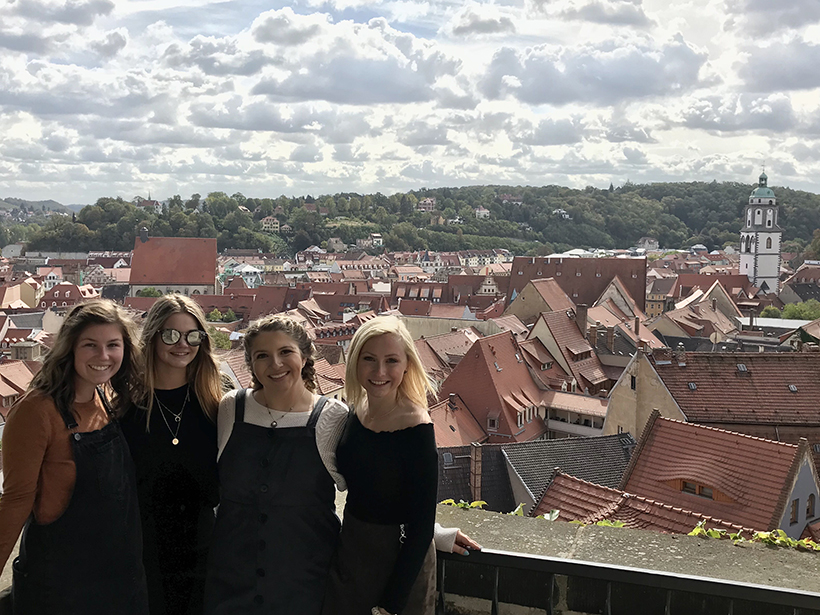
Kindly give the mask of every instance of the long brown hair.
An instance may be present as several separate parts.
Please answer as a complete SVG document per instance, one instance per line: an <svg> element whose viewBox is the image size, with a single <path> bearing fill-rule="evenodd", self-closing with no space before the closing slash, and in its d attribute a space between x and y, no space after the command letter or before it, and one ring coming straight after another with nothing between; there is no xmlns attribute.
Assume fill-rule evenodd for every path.
<svg viewBox="0 0 820 615"><path fill-rule="evenodd" d="M108 388L113 394L112 401L113 408L118 412L124 410L131 403L135 387L141 378L142 362L137 347L137 337L135 324L123 309L110 300L94 300L74 305L67 314L51 349L45 356L42 367L32 380L27 392L38 392L51 397L62 416L72 416L71 410L75 395L74 347L84 331L88 326L111 324L119 326L123 340L123 360L119 369L109 382Z"/></svg>
<svg viewBox="0 0 820 615"><path fill-rule="evenodd" d="M146 427L148 426L155 399L155 352L156 344L161 343L160 332L170 316L180 313L187 314L194 318L200 330L207 331L205 315L201 307L193 300L181 294L168 294L158 299L147 313L140 338L140 344L145 363L145 371L142 390L139 401L146 411ZM212 421L216 422L218 407L222 394L222 384L219 368L213 353L213 348L210 338L205 336L194 359L186 368L187 383L193 384L195 394L205 415Z"/></svg>
<svg viewBox="0 0 820 615"><path fill-rule="evenodd" d="M246 332L243 339L244 356L246 364L252 375L252 390L260 390L262 386L253 371L251 358L253 341L260 333L280 331L285 333L295 341L305 364L301 371L301 377L306 388L313 393L316 389L315 378L314 346L306 329L295 319L289 316L277 314L263 317L252 322Z"/></svg>

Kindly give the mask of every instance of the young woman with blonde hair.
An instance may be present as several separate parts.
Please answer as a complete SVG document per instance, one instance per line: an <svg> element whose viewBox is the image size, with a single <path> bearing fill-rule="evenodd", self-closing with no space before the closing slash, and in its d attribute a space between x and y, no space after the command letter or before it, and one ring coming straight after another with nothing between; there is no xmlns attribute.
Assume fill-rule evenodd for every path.
<svg viewBox="0 0 820 615"><path fill-rule="evenodd" d="M123 426L135 463L144 540L144 562L147 575L151 615L198 615L202 614L206 563L210 537L214 522L214 508L218 502L216 416L222 392L220 373L206 329L204 312L194 300L179 294L169 294L158 298L145 317L141 337L141 346L146 365L141 396L124 417Z"/></svg>
<svg viewBox="0 0 820 615"><path fill-rule="evenodd" d="M53 615L87 613L115 613L125 615L148 615L148 603L142 559L142 543L134 470L123 434L113 415L128 404L140 371L134 324L114 302L97 300L78 304L68 311L53 346L22 399L11 409L3 436L4 493L0 501L0 569L4 566L23 528L19 557L13 563L13 613L20 615Z"/></svg>
<svg viewBox="0 0 820 615"><path fill-rule="evenodd" d="M323 612L327 615L363 615L376 614L431 615L434 609L435 589L435 551L433 544L437 483L437 458L434 432L428 409L428 397L436 391L426 374L409 333L401 321L394 316L381 316L364 323L355 334L351 343L346 371L345 393L353 411L336 449L336 465L348 484L348 493L339 547L332 566Z"/></svg>

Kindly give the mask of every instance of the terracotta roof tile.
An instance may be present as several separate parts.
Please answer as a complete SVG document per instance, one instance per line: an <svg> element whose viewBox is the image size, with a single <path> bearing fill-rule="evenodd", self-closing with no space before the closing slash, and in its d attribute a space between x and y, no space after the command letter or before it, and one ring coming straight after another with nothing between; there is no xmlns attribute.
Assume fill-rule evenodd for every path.
<svg viewBox="0 0 820 615"><path fill-rule="evenodd" d="M463 446L475 442L484 442L487 438L487 434L458 395L452 394L449 398L430 406L429 410L434 426L437 447Z"/></svg>
<svg viewBox="0 0 820 615"><path fill-rule="evenodd" d="M570 521L577 520L586 523L595 523L604 519L623 522L626 527L649 530L672 534L684 534L690 532L701 520L706 521L706 527L726 530L730 532L743 532L748 539L754 530L695 512L589 482L562 472L556 472L543 496L531 513L534 517L555 509L559 510L558 520Z"/></svg>
<svg viewBox="0 0 820 615"><path fill-rule="evenodd" d="M153 237L143 244L139 237L135 241L135 246L132 261L130 284L135 285L199 285L214 286L216 274L217 242L216 238L187 238Z"/></svg>
<svg viewBox="0 0 820 615"><path fill-rule="evenodd" d="M753 437L746 435L660 417L655 412L648 422L631 464L620 485L624 491L759 530L774 530L772 519L781 517L785 503L783 492L791 489L790 476L798 460L799 450L797 446ZM714 499L682 492L682 480L713 489Z"/></svg>
<svg viewBox="0 0 820 615"><path fill-rule="evenodd" d="M525 441L539 437L547 430L542 418L536 418L518 428L517 413L520 408L518 402L510 398L510 394L525 391L528 399L539 399L541 394L530 375L516 342L509 331L477 340L442 385L442 397L452 393L458 393L482 425L486 425L488 417L498 418L499 423L497 433L513 437L515 441ZM499 437L490 432L490 439Z"/></svg>
<svg viewBox="0 0 820 615"><path fill-rule="evenodd" d="M597 355L592 351L590 358L579 360L571 353L570 348L580 348L583 343L591 350L585 338L574 321L567 312L559 311L541 313L539 318L543 319L563 355L564 359L568 365L579 386L586 387L590 385L594 386L606 382L608 378Z"/></svg>
<svg viewBox="0 0 820 615"><path fill-rule="evenodd" d="M519 294L528 281L535 279L551 277L555 279L567 295L577 304L593 305L598 299L615 276L619 276L629 294L642 312L645 306L646 258L577 258L555 257L522 257L516 256L512 264L509 290L507 294L509 303L513 290Z"/></svg>
<svg viewBox="0 0 820 615"><path fill-rule="evenodd" d="M660 353L654 353L651 359L659 376L689 421L698 423L820 424L820 353L684 353L682 361ZM696 390L689 388L689 383L695 383ZM739 365L743 365L746 371L740 371ZM791 392L789 385L793 385L796 390Z"/></svg>

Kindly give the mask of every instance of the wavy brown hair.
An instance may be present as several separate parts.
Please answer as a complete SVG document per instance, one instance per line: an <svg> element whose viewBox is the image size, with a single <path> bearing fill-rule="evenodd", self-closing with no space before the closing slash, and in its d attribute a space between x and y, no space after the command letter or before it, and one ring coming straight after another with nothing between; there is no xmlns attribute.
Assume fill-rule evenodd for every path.
<svg viewBox="0 0 820 615"><path fill-rule="evenodd" d="M141 357L137 347L137 331L136 326L125 310L110 300L94 300L77 304L69 310L57 335L53 347L45 356L42 367L30 383L27 393L37 392L51 397L62 416L72 416L72 407L75 395L75 384L74 347L88 326L112 324L120 327L123 340L123 360L119 369L109 382L107 387L112 396L112 407L118 413L125 410L132 401L135 388L141 379L142 365Z"/></svg>
<svg viewBox="0 0 820 615"><path fill-rule="evenodd" d="M160 333L169 317L179 313L190 315L196 321L198 329L207 332L205 315L198 303L188 297L178 294L169 294L157 299L146 315L140 338L140 344L145 364L145 371L141 393L138 400L146 413L146 429L149 423L155 400L156 356L155 349L157 344L163 343L160 339ZM210 338L206 334L194 359L187 367L187 382L193 386L195 394L204 413L212 422L216 422L218 407L222 394L222 381Z"/></svg>
<svg viewBox="0 0 820 615"><path fill-rule="evenodd" d="M243 339L244 356L246 364L252 375L252 390L260 390L262 386L253 371L251 357L253 341L260 333L280 331L285 333L295 341L305 364L301 371L301 377L306 388L313 393L316 389L314 359L315 348L305 327L295 319L289 316L278 314L263 317L252 322L247 330Z"/></svg>

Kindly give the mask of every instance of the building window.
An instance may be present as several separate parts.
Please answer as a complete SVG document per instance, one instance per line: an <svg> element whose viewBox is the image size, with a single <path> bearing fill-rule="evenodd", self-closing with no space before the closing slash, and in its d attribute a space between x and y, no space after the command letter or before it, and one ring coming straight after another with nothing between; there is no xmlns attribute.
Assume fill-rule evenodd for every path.
<svg viewBox="0 0 820 615"><path fill-rule="evenodd" d="M636 390L636 376L632 375L634 376L629 377L631 378L630 382L632 391L633 390Z"/></svg>
<svg viewBox="0 0 820 615"><path fill-rule="evenodd" d="M491 430L497 430L498 428L498 419L496 418L488 418L488 429Z"/></svg>
<svg viewBox="0 0 820 615"><path fill-rule="evenodd" d="M798 522L799 512L799 498L792 500L790 510L790 524L793 525Z"/></svg>
<svg viewBox="0 0 820 615"><path fill-rule="evenodd" d="M684 493L697 494L697 485L692 482L683 481L682 486L682 490Z"/></svg>
<svg viewBox="0 0 820 615"><path fill-rule="evenodd" d="M442 459L445 466L450 466L454 464L454 458L452 453L448 452L444 452L443 454L442 452Z"/></svg>
<svg viewBox="0 0 820 615"><path fill-rule="evenodd" d="M697 390L697 384L693 382L689 382L688 385L689 390L693 391Z"/></svg>
<svg viewBox="0 0 820 615"><path fill-rule="evenodd" d="M806 514L806 519L807 521L815 517L815 494L810 494L807 499Z"/></svg>
<svg viewBox="0 0 820 615"><path fill-rule="evenodd" d="M70 298L70 292L68 289L65 293L65 296L67 299Z"/></svg>
<svg viewBox="0 0 820 615"><path fill-rule="evenodd" d="M711 488L703 486L699 486L698 495L705 498L709 499L713 499L713 491Z"/></svg>
<svg viewBox="0 0 820 615"><path fill-rule="evenodd" d="M620 434L624 433L624 429L622 426L618 425L617 429L617 433Z"/></svg>
<svg viewBox="0 0 820 615"><path fill-rule="evenodd" d="M55 291L54 293L54 297L57 298L59 298L60 293L59 291Z"/></svg>
<svg viewBox="0 0 820 615"><path fill-rule="evenodd" d="M772 238L768 237L766 241L766 247L767 249L771 249L772 247Z"/></svg>
<svg viewBox="0 0 820 615"><path fill-rule="evenodd" d="M523 412L519 411L517 414L517 425L519 428L523 427L524 421L524 419Z"/></svg>

